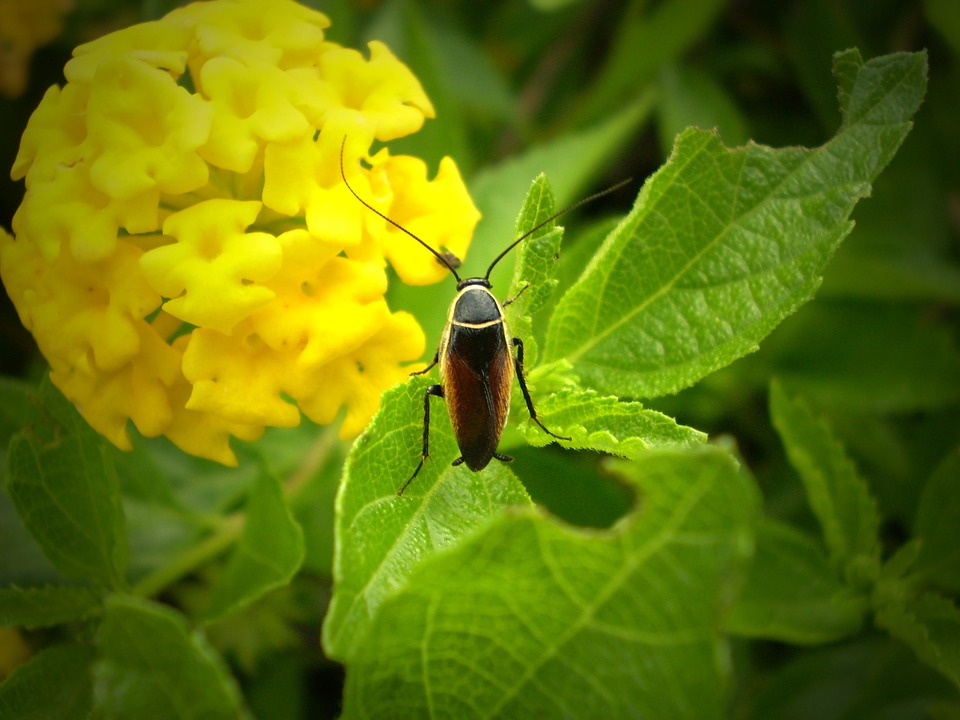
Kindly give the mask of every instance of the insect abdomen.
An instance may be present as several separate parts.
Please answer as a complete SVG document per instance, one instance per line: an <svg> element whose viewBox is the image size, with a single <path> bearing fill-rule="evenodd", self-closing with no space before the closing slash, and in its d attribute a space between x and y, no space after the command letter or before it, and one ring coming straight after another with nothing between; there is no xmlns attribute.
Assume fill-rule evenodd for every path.
<svg viewBox="0 0 960 720"><path fill-rule="evenodd" d="M447 407L459 448L464 461L472 471L483 470L493 457L508 416L513 366L503 323L501 319L478 328L453 323L449 326L442 352L441 369Z"/></svg>

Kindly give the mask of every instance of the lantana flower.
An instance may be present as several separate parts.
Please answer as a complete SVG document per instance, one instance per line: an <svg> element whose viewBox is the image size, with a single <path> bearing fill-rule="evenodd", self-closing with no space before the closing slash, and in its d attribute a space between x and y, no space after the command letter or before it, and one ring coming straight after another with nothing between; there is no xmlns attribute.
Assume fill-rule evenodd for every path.
<svg viewBox="0 0 960 720"><path fill-rule="evenodd" d="M326 16L288 0L212 0L177 9L159 21L129 27L79 47L65 69L66 85L49 88L25 131L11 176L25 179L26 195L13 220L13 236L0 229L0 274L20 316L51 366L51 378L93 427L121 448L129 448L129 421L145 436L165 436L189 453L233 464L229 438L256 439L266 426L294 427L303 414L322 424L342 416L341 437L357 435L377 409L380 392L406 376L425 350L424 334L411 314L390 310L385 299L388 261L400 279L413 285L439 281L445 272L424 250L358 203L341 181L340 152L345 137L346 173L352 187L376 208L435 245L463 257L479 215L452 160L444 158L433 180L421 159L391 154L385 143L417 131L435 111L417 79L381 42L370 42L367 55L325 40Z"/></svg>

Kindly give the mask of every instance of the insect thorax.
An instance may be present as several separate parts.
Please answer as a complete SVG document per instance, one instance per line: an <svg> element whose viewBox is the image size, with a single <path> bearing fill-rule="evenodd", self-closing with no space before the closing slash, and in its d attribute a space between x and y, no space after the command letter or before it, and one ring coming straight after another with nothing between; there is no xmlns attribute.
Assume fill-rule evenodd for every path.
<svg viewBox="0 0 960 720"><path fill-rule="evenodd" d="M491 292L489 284L482 277L463 281L460 285L460 290L452 304L448 320L453 324L471 327L476 327L498 323L503 321L503 311L500 304Z"/></svg>

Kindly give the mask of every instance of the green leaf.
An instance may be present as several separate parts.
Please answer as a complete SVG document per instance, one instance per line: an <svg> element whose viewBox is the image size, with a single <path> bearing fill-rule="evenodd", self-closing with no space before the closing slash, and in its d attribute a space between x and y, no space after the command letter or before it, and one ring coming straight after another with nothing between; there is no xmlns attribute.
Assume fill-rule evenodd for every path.
<svg viewBox="0 0 960 720"><path fill-rule="evenodd" d="M727 630L738 635L802 644L829 642L855 634L861 627L867 608L867 598L849 589L838 576L820 545L790 526L770 518L764 518L757 528L756 550L746 582L725 624Z"/></svg>
<svg viewBox="0 0 960 720"><path fill-rule="evenodd" d="M88 588L75 586L51 586L39 588L26 588L10 587L0 588L0 626L14 626L30 629L40 627L46 627L87 618L99 612L102 603L100 594Z"/></svg>
<svg viewBox="0 0 960 720"><path fill-rule="evenodd" d="M751 545L751 523L756 507L756 492L728 454L706 446L697 452L655 452L636 463L620 462L615 467L643 496L641 507L608 532L574 530L527 506L503 513L452 548L425 561L379 607L369 636L360 646L349 667L343 715L354 718L435 717L480 718L577 717L724 718L730 665L717 623Z"/></svg>
<svg viewBox="0 0 960 720"><path fill-rule="evenodd" d="M28 424L37 422L40 418L37 406L33 400L33 387L26 382L5 377L0 377L0 447L5 448L10 438Z"/></svg>
<svg viewBox="0 0 960 720"><path fill-rule="evenodd" d="M450 467L459 454L444 405L437 399L431 397L430 458L401 498L395 494L414 471L422 445L422 426L424 393L431 380L419 376L384 393L379 412L351 450L336 502L336 544L334 562L334 591L323 628L323 648L329 657L348 663L362 642L382 600L404 584L408 573L426 557L436 553L501 513L504 505L531 503L524 487L508 469L496 460L481 473L473 473L463 465Z"/></svg>
<svg viewBox="0 0 960 720"><path fill-rule="evenodd" d="M113 596L107 599L103 620L96 637L97 659L94 666L95 701L99 713L105 718L194 718L206 720L221 718L235 720L242 715L238 690L221 660L212 650L199 632L191 631L183 617L165 606L128 596Z"/></svg>
<svg viewBox="0 0 960 720"><path fill-rule="evenodd" d="M707 435L690 427L679 425L671 418L657 411L644 408L640 403L619 401L616 397L600 395L592 391L562 389L555 392L545 393L536 405L538 413L550 418L550 428L556 427L572 439L563 443L564 447L604 452L628 458L638 458L646 449L666 447L693 447L706 441ZM526 441L533 446L541 447L555 441L532 422L522 422L519 427Z"/></svg>
<svg viewBox="0 0 960 720"><path fill-rule="evenodd" d="M680 135L666 165L646 182L633 210L608 239L578 281L560 301L548 327L544 361L566 360L587 387L623 396L650 397L675 392L750 351L785 317L814 295L829 256L852 227L848 216L858 200L869 194L871 181L888 162L911 128L910 118L918 107L925 89L925 54L885 56L864 64L855 50L835 56L843 122L835 138L818 149L789 148L777 150L754 144L729 151L712 133L689 129Z"/></svg>
<svg viewBox="0 0 960 720"><path fill-rule="evenodd" d="M557 228L555 223L549 223L517 246L517 256L512 280L509 289L509 298L518 297L509 307L508 314L512 317L533 315L548 302L557 284L555 277L563 233L562 228ZM546 176L541 173L534 180L526 196L516 224L516 237L521 237L549 219L556 211L552 188Z"/></svg>
<svg viewBox="0 0 960 720"><path fill-rule="evenodd" d="M12 439L8 455L9 469L7 489L21 519L52 564L67 577L87 582L96 582L111 587L122 587L127 560L125 521L113 458L115 451L87 425L74 407L46 380L41 386L38 398L46 414L45 420L27 428Z"/></svg>
<svg viewBox="0 0 960 720"><path fill-rule="evenodd" d="M920 541L919 553L911 572L954 593L960 593L960 545L957 541L960 524L960 447L945 458L927 482L921 497L914 526L915 537Z"/></svg>
<svg viewBox="0 0 960 720"><path fill-rule="evenodd" d="M214 589L210 606L204 614L204 621L215 620L238 610L274 588L287 584L301 566L304 556L303 532L290 511L279 480L265 469L254 482L247 500L244 528L237 545Z"/></svg>
<svg viewBox="0 0 960 720"><path fill-rule="evenodd" d="M88 647L64 644L47 648L16 669L0 686L0 717L39 720L46 718L53 720L86 720L91 717L92 703L92 690L89 671L93 653Z"/></svg>
<svg viewBox="0 0 960 720"><path fill-rule="evenodd" d="M773 423L781 437L791 463L800 475L810 504L820 524L832 563L844 570L846 580L856 587L873 581L879 576L880 560L879 529L880 520L875 501L865 482L858 474L851 460L826 424L820 420L803 401L789 398L778 382L771 384L770 403Z"/></svg>
<svg viewBox="0 0 960 720"><path fill-rule="evenodd" d="M960 609L949 599L934 592L928 592L909 602L884 604L876 610L876 621L879 626L888 630L892 635L911 647L920 659L941 673L960 689Z"/></svg>
<svg viewBox="0 0 960 720"><path fill-rule="evenodd" d="M516 249L516 260L506 302L505 313L507 331L511 337L518 337L523 340L525 351L525 369L527 373L536 363L538 349L533 333L533 315L549 302L558 283L555 277L564 229L551 222L523 241ZM516 224L515 237L519 238L551 218L556 212L551 186L545 175L541 174L533 182L527 194ZM511 346L510 353L515 352Z"/></svg>

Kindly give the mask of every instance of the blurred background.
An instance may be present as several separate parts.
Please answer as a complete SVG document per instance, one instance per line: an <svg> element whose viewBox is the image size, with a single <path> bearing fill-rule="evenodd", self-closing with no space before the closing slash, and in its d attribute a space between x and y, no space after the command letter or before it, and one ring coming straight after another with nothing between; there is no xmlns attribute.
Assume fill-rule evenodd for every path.
<svg viewBox="0 0 960 720"><path fill-rule="evenodd" d="M894 51L928 49L930 66L929 91L908 140L854 213L856 227L830 264L818 297L781 325L756 352L674 397L651 399L648 404L735 446L762 488L768 513L803 527L815 527L801 490L768 418L767 391L771 377L780 377L828 418L880 502L885 543L892 550L909 537L922 484L960 440L960 137L960 4L952 0L660 1L493 0L309 2L331 18L330 39L355 48L374 38L385 42L419 77L438 112L420 133L397 142L397 150L420 155L434 168L444 154L455 158L474 196L493 209L481 224L464 268L481 272L508 240L527 187L491 187L485 173L508 162L549 175L561 205L627 176L641 182L668 159L675 135L689 125L715 129L728 147L746 143L817 146L835 133L840 121L830 63L833 52L856 46L866 59ZM739 645L734 717L809 717L805 708L835 708L817 717L866 717L883 707L886 717L924 717L913 712L948 694L944 681L902 647L868 632L840 646L809 650L763 642ZM63 83L62 68L75 46L118 28L161 16L179 3L157 0L0 0L0 223L8 229L24 189L8 177L24 126L49 84ZM609 527L633 501L605 472L600 458L584 456L576 463L577 483L562 482L573 466L548 450L518 449L516 468L536 500L573 523ZM560 287L573 281L633 194L608 197L567 221ZM11 377L40 378L44 365L5 295L0 298L0 372ZM391 306L416 313L426 331L431 356L439 338L452 287L406 288L392 284ZM336 694L337 670L317 670ZM298 617L305 627L317 628L318 617ZM309 429L285 435L292 444Z"/></svg>

